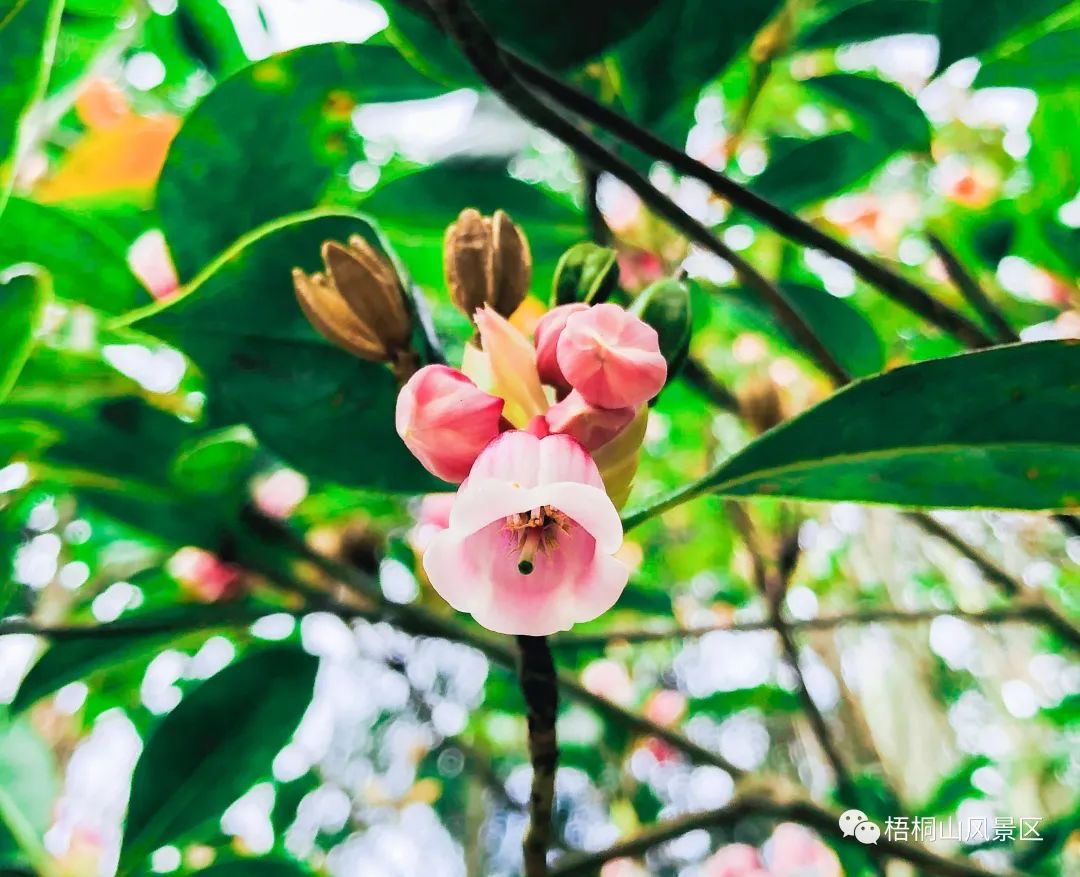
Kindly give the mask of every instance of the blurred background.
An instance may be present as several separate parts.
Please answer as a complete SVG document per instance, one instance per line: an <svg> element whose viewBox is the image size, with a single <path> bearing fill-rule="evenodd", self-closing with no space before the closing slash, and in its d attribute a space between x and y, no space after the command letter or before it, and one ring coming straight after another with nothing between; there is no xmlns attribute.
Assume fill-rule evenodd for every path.
<svg viewBox="0 0 1080 877"><path fill-rule="evenodd" d="M513 319L528 331L542 313L560 253L590 237L615 247L626 294L683 271L693 295L695 379L671 384L651 414L633 502L677 486L831 391L828 382L718 258L686 242L611 176L590 174L555 138L526 124L483 86L447 45L429 44L406 7L356 0L68 0L47 87L23 121L0 228L0 268L34 262L53 279L34 347L0 414L0 799L0 871L56 877L116 874L133 775L149 735L197 689L259 645L294 642L319 660L313 695L283 685L299 726L281 740L220 816L147 852L149 872L188 874L237 857L257 857L315 873L391 877L519 874L529 783L523 705L512 672L471 644L404 633L310 562L293 568L306 588L370 617L343 618L250 565L224 517L250 513L374 581L390 604L419 607L465 626L426 584L416 556L446 511L420 487L363 480L366 448L397 441L388 424L353 431L320 422L305 445L304 398L258 422L247 407L274 394L275 383L245 383L242 361L209 365L195 350L218 342L193 328L167 340L119 327L115 317L175 296L240 236L277 217L323 203L369 214L423 295L454 363L472 327L449 303L442 276L442 232L464 206L507 209L529 238L535 261L533 293ZM757 501L736 507L709 496L636 528L622 554L635 571L618 607L556 646L556 662L590 691L683 735L741 770L781 777L828 801L837 779L812 714L816 712L871 814L954 824L1036 818L1040 839L948 837L931 845L996 870L1080 875L1080 665L1067 634L1002 610L1036 594L1074 620L1080 612L1080 542L1042 515L942 511L921 522L884 507ZM860 249L885 257L952 307L967 308L926 235L941 238L1023 339L1080 338L1079 5L1043 2L1027 14L976 5L942 25L935 0L760 2L667 5L601 53L561 66L563 76L665 139ZM593 852L660 821L725 805L736 792L732 774L564 696L557 792L557 850ZM857 376L963 349L859 280L847 265L819 251L799 249L693 180L633 155L654 184L765 273L786 283L846 368ZM605 865L602 877L829 877L875 872L860 847L839 835L754 815ZM782 607L794 630L793 653L772 628L757 566L787 551L798 558ZM260 287L240 274L252 297L233 313L255 347L276 341L254 313ZM151 784L179 783L168 752L156 752ZM621 636L676 625L717 629L689 636ZM77 628L135 620L136 629L102 636ZM197 429L229 427L205 454ZM260 730L237 717L237 739L251 747ZM966 552L931 530L935 524L963 538ZM178 738L198 739L196 713ZM920 873L894 861L888 875Z"/></svg>

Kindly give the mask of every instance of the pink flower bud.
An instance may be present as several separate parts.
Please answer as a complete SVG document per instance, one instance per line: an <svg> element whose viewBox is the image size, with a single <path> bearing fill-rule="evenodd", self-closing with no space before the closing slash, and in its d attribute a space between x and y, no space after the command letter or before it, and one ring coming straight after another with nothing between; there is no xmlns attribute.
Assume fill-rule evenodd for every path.
<svg viewBox="0 0 1080 877"><path fill-rule="evenodd" d="M416 372L402 388L398 396L395 421L397 431L409 449L429 472L449 482L458 483L465 479L480 452L499 434L504 401L481 390L463 373L444 365L428 365Z"/></svg>
<svg viewBox="0 0 1080 877"><path fill-rule="evenodd" d="M578 391L572 391L568 396L548 410L545 417L550 432L570 435L590 452L598 450L620 434L634 419L636 413L634 408L628 407L611 409L599 408L588 403Z"/></svg>
<svg viewBox="0 0 1080 877"><path fill-rule="evenodd" d="M563 374L571 385L591 404L605 408L636 407L652 398L663 388L667 375L666 361L660 351L657 331L643 321L614 304L604 303L570 315L557 343L557 360Z"/></svg>
<svg viewBox="0 0 1080 877"><path fill-rule="evenodd" d="M571 303L556 307L546 313L538 322L534 333L537 356L537 365L542 382L561 390L569 389L569 385L557 361L557 344L569 317L576 312L588 310L588 306L582 303Z"/></svg>

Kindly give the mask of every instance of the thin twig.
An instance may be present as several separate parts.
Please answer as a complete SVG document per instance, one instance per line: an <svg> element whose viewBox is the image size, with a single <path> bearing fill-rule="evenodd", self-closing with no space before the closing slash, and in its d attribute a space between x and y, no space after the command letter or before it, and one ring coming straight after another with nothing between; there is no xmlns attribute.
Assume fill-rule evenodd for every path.
<svg viewBox="0 0 1080 877"><path fill-rule="evenodd" d="M1045 620L1039 605L1018 602L1013 604L981 610L969 611L956 608L907 611L885 607L799 620L785 620L786 626L793 631L816 631L875 624L913 625L926 623L942 617L950 617L977 624L1028 623ZM549 641L552 649L569 651L601 648L614 644L634 644L672 640L685 640L699 638L716 632L735 633L773 631L772 621L767 619L733 623L656 629L619 629L591 634L560 634Z"/></svg>
<svg viewBox="0 0 1080 877"><path fill-rule="evenodd" d="M718 195L755 216L781 234L806 246L816 248L845 263L864 280L881 290L887 297L968 345L976 347L990 346L994 342L978 325L960 313L937 300L918 285L899 274L885 263L866 256L804 220L765 199L721 173L672 146L622 115L504 48L504 57L516 74L583 119L599 126L645 154L668 164L677 172L705 183Z"/></svg>
<svg viewBox="0 0 1080 877"><path fill-rule="evenodd" d="M517 640L520 652L519 679L526 706L529 754L533 772L529 802L530 823L523 840L524 869L526 877L548 877L547 854L551 845L555 782L559 756L556 729L558 698L557 678L551 653L544 637L518 636Z"/></svg>
<svg viewBox="0 0 1080 877"><path fill-rule="evenodd" d="M740 410L740 404L737 395L712 375L697 358L689 357L683 365L680 375L687 384L714 405L719 408L730 413L738 414Z"/></svg>
<svg viewBox="0 0 1080 877"><path fill-rule="evenodd" d="M588 133L550 107L513 74L501 49L464 0L428 0L428 5L435 11L447 32L458 44L480 77L511 107L529 121L553 135L589 164L618 178L639 196L645 204L696 243L729 263L737 275L764 300L779 323L787 329L826 374L842 384L848 380L848 374L782 291L745 260L710 232L708 228L664 195L629 163L608 149Z"/></svg>
<svg viewBox="0 0 1080 877"><path fill-rule="evenodd" d="M551 870L551 877L591 877L605 862L624 857L638 857L656 847L693 831L713 829L735 825L744 818L759 815L778 821L792 821L805 825L831 837L838 832L839 814L802 797L778 795L766 792L754 792L739 795L727 805L711 811L686 815L654 825L612 846L597 852L569 855L559 860ZM990 872L971 862L944 857L918 844L896 840L882 834L878 842L862 849L877 860L893 858L905 861L928 873L945 877L1024 877L1018 872Z"/></svg>
<svg viewBox="0 0 1080 877"><path fill-rule="evenodd" d="M949 278L965 299L991 328L998 342L1009 343L1020 341L1019 335L1014 331L1002 312L993 302L970 273L964 269L957 258L938 236L929 233L927 237L932 248L942 263Z"/></svg>

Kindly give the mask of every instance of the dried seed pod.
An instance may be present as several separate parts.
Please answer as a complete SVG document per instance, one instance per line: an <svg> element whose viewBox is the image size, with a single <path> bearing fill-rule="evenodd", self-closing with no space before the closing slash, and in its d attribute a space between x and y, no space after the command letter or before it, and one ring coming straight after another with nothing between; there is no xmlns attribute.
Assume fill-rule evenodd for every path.
<svg viewBox="0 0 1080 877"><path fill-rule="evenodd" d="M531 274L531 256L526 238L505 212L498 209L492 217L483 217L476 209L468 208L461 212L457 221L448 227L444 240L444 269L451 298L458 307L470 317L485 305L490 305L502 316L509 317L517 308L527 293Z"/></svg>
<svg viewBox="0 0 1080 877"><path fill-rule="evenodd" d="M756 434L764 433L786 419L785 406L778 387L772 380L766 377L752 379L739 395L739 408L743 416Z"/></svg>
<svg viewBox="0 0 1080 877"><path fill-rule="evenodd" d="M347 246L334 241L325 241L321 252L327 272L308 275L298 269L293 272L294 287L300 307L314 327L327 339L363 360L390 363L400 378L406 379L416 369L416 357L410 346L412 320L400 282L393 268L361 237L353 236Z"/></svg>

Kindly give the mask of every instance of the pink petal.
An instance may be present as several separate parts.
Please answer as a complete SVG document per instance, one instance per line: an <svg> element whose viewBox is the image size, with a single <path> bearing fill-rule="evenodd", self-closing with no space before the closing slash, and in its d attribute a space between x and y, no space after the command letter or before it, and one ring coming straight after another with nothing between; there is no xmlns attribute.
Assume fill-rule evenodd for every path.
<svg viewBox="0 0 1080 877"><path fill-rule="evenodd" d="M544 484L567 481L579 482L601 488L603 484L599 471L588 452L574 439L565 435L552 435L540 440L538 470L535 483Z"/></svg>
<svg viewBox="0 0 1080 877"><path fill-rule="evenodd" d="M616 553L622 544L623 532L621 521L617 512L602 487L567 481L543 486L536 490L537 505L550 505L567 515L588 532L597 543L600 550L608 554Z"/></svg>

